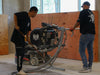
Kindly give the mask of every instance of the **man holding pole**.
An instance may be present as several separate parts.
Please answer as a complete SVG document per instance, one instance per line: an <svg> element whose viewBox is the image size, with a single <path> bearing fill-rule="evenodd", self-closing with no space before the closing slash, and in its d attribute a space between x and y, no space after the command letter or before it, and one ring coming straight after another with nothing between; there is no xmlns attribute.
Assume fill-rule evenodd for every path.
<svg viewBox="0 0 100 75"><path fill-rule="evenodd" d="M74 29L80 25L80 32L81 34L79 44L79 52L83 63L83 67L82 70L78 71L81 73L86 73L91 71L92 70L93 56L93 45L95 34L95 27L94 20L94 16L93 12L89 9L90 5L90 3L86 1L87 2L84 2L82 6L83 10L81 11L78 19L76 23L73 28L70 28L70 31L74 31ZM87 58L85 52L85 50L87 47L89 57L87 61Z"/></svg>

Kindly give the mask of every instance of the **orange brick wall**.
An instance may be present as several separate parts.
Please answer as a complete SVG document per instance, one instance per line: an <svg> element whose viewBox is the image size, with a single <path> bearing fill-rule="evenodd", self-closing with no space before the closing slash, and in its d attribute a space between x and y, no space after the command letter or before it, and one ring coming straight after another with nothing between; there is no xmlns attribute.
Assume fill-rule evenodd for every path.
<svg viewBox="0 0 100 75"><path fill-rule="evenodd" d="M38 14L35 18L31 19L32 25L32 31L34 28L41 27L41 22L45 22L51 24L57 24L58 26L62 26L66 28L68 28L73 27L77 20L79 15L79 12L72 12L68 13L61 13L47 14ZM67 36L66 45L62 51L60 53L58 57L70 59L80 60L81 58L80 59L79 48L79 44L80 32L79 30L75 30L74 32L74 36L72 38L71 35L72 33L69 31L67 31ZM93 12L95 15L95 20L96 32L94 44L94 61L98 61L98 13L97 11L93 11ZM48 53L51 55L55 55L54 54L56 50L56 49Z"/></svg>

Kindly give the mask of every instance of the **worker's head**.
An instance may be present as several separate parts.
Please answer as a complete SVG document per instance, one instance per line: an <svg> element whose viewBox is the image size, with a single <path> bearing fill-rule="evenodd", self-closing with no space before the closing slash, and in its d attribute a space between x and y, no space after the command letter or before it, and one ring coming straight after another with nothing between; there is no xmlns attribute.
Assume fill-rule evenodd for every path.
<svg viewBox="0 0 100 75"><path fill-rule="evenodd" d="M37 7L34 6L30 8L29 13L29 17L35 17L36 16L38 11Z"/></svg>
<svg viewBox="0 0 100 75"><path fill-rule="evenodd" d="M84 10L85 9L89 9L90 8L90 4L87 0L86 2L84 2L82 6Z"/></svg>

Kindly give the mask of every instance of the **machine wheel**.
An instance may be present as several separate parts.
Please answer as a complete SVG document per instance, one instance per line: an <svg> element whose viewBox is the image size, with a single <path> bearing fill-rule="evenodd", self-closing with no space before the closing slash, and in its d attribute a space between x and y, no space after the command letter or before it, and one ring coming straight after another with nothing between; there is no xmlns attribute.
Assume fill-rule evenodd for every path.
<svg viewBox="0 0 100 75"><path fill-rule="evenodd" d="M50 54L49 56L48 54L45 58L45 62L48 62L51 58Z"/></svg>
<svg viewBox="0 0 100 75"><path fill-rule="evenodd" d="M38 66L39 64L38 58L36 57L34 57L30 59L30 64L33 66Z"/></svg>

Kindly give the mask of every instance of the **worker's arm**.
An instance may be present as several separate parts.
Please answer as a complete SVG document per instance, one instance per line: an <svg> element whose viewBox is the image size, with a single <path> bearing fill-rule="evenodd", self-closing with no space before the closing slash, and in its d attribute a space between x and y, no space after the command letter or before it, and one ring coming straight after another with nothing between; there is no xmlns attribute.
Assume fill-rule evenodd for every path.
<svg viewBox="0 0 100 75"><path fill-rule="evenodd" d="M14 15L14 19L15 27L16 30L20 32L19 33L23 36L25 35L20 31L20 28L17 23L17 17L18 16Z"/></svg>
<svg viewBox="0 0 100 75"><path fill-rule="evenodd" d="M74 31L73 30L80 25L80 22L76 22L73 28L70 28L70 31Z"/></svg>
<svg viewBox="0 0 100 75"><path fill-rule="evenodd" d="M26 35L26 42L27 40L30 44L30 37L31 27L31 23L29 23L28 31Z"/></svg>
<svg viewBox="0 0 100 75"><path fill-rule="evenodd" d="M17 16L15 14L14 17L15 29L18 30L20 29L17 23Z"/></svg>
<svg viewBox="0 0 100 75"><path fill-rule="evenodd" d="M76 22L76 23L73 28L74 28L74 29L80 25L80 22Z"/></svg>
<svg viewBox="0 0 100 75"><path fill-rule="evenodd" d="M30 44L30 36L29 32L30 34L30 30L26 35L25 38L26 40L24 41L28 41Z"/></svg>

